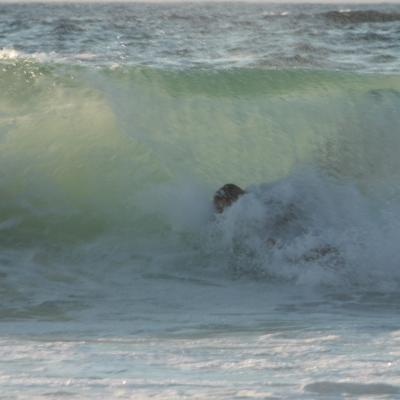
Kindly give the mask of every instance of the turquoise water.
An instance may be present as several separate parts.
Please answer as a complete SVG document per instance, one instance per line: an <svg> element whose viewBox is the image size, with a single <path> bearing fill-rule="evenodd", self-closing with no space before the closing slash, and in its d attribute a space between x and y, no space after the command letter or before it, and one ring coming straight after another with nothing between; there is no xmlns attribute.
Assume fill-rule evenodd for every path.
<svg viewBox="0 0 400 400"><path fill-rule="evenodd" d="M398 240L400 236L399 133L400 79L398 73L399 8L395 5L359 6L222 5L78 4L72 5L16 4L0 6L0 312L0 374L1 396L12 399L65 398L217 398L313 399L318 398L397 398L399 394L399 269ZM221 215L214 215L211 200L216 189L230 181L246 188L247 193ZM316 257L314 249L334 249Z"/></svg>

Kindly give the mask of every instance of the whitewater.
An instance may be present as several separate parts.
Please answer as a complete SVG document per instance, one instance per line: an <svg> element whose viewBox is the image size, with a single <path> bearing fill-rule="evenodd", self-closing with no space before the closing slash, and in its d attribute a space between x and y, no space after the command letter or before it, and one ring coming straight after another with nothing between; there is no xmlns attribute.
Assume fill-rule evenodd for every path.
<svg viewBox="0 0 400 400"><path fill-rule="evenodd" d="M177 4L0 4L0 399L186 399L400 399L400 257L398 244L400 236L400 80L399 69L400 9L399 5ZM246 189L246 194L221 214L216 214L212 202L215 191L230 181Z"/></svg>

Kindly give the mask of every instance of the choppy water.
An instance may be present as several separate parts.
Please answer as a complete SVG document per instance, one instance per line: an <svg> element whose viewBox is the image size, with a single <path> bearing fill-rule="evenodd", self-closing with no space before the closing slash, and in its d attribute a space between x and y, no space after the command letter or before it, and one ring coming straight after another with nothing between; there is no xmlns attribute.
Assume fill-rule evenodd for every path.
<svg viewBox="0 0 400 400"><path fill-rule="evenodd" d="M4 4L0 6L0 395L12 399L64 398L263 398L272 399L359 398L398 398L400 394L399 364L400 204L399 131L400 87L399 64L400 5L309 6L244 4L101 4L46 5ZM230 181L247 188L247 194L221 215L215 216L210 203L215 189ZM335 249L315 257L315 249Z"/></svg>
<svg viewBox="0 0 400 400"><path fill-rule="evenodd" d="M95 65L148 65L162 67L211 67L243 66L277 68L322 68L359 71L397 72L399 68L400 5L303 5L299 6L280 4L209 4L81 4L69 5L46 5L6 4L0 5L0 36L2 51L0 56L5 58L23 55L46 61L50 60Z"/></svg>

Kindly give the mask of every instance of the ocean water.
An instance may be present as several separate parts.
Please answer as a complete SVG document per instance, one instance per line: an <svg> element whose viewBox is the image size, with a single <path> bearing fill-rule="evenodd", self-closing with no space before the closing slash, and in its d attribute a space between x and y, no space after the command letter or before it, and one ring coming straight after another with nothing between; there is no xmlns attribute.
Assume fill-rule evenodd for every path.
<svg viewBox="0 0 400 400"><path fill-rule="evenodd" d="M400 5L308 5L217 3L157 4L0 4L0 399L9 399L377 399L400 399L400 155ZM246 194L223 213L215 216L212 206L213 192L229 181L246 188Z"/></svg>

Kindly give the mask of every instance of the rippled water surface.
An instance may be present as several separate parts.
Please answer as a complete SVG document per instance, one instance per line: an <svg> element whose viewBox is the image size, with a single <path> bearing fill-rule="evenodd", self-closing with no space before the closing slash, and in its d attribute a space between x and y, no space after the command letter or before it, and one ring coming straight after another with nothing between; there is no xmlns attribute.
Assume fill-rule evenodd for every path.
<svg viewBox="0 0 400 400"><path fill-rule="evenodd" d="M366 71L397 71L399 67L400 9L399 5L315 5L261 4L198 4L95 4L49 5L4 4L0 6L0 45L3 49L2 57L7 58L12 50L43 59L47 59L96 64L126 64L185 67L212 66L216 67L241 66L285 68L290 67L324 68Z"/></svg>

